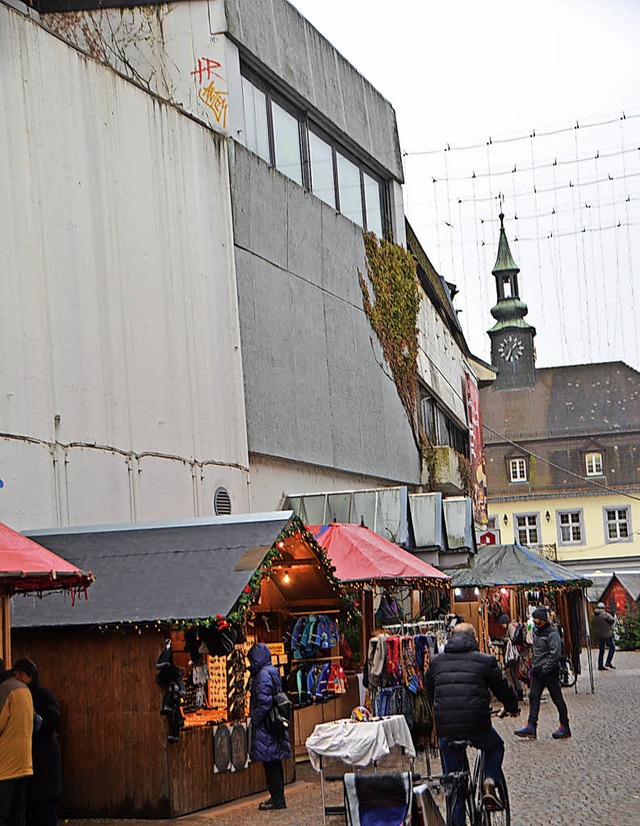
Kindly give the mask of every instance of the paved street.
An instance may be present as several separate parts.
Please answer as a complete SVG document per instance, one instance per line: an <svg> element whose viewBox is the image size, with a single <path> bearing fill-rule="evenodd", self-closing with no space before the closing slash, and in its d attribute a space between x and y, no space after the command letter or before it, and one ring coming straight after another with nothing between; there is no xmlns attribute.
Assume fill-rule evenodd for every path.
<svg viewBox="0 0 640 826"><path fill-rule="evenodd" d="M512 821L515 826L635 826L640 823L640 753L638 715L640 704L640 652L617 652L615 659L616 671L595 672L596 694L588 694L588 677L584 673L578 680L579 694L568 688L563 693L569 707L573 736L571 740L555 742L550 735L557 726L557 712L549 699L541 707L537 741L520 741L511 734L521 723L512 719L498 720L496 725L506 741L505 767L512 801ZM267 813L256 810L264 794L171 821L155 821L160 824L178 824L182 826L245 826L248 822L255 826L322 826L322 813L319 780L307 763L298 767L298 781L287 789L288 809L282 812ZM119 821L121 825L148 826L149 821ZM71 826L96 825L98 821L70 821ZM331 787L332 798L339 796L338 783ZM344 820L333 817L328 823L340 826ZM526 704L521 719L526 719Z"/></svg>

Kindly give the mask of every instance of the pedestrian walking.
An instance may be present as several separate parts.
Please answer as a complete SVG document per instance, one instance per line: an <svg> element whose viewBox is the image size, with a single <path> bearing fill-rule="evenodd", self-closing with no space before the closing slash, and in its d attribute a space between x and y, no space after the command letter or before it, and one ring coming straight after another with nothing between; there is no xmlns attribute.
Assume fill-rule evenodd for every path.
<svg viewBox="0 0 640 826"><path fill-rule="evenodd" d="M613 615L606 611L604 602L599 602L593 614L592 626L594 639L599 644L598 666L598 670L605 671L607 668L616 669L612 662L615 651L614 628L615 619ZM606 663L604 659L605 648L608 648Z"/></svg>
<svg viewBox="0 0 640 826"><path fill-rule="evenodd" d="M26 795L26 826L56 826L58 803L62 793L61 768L61 756L57 733L61 715L57 700L52 692L40 684L40 674L37 665L30 659L24 658L17 660L12 669L14 676L28 687L32 697L36 722L34 726L32 743L33 775L27 782Z"/></svg>
<svg viewBox="0 0 640 826"><path fill-rule="evenodd" d="M538 608L532 612L532 620L535 626L533 634L532 677L529 698L529 713L527 726L515 731L516 736L535 740L537 736L537 726L541 696L544 688L548 689L550 696L558 711L560 724L558 729L551 734L554 739L565 739L571 737L567 707L563 697L560 682L560 669L562 658L562 642L558 630L550 621L548 610L544 608Z"/></svg>
<svg viewBox="0 0 640 826"><path fill-rule="evenodd" d="M25 826L25 802L27 779L33 774L32 761L32 735L34 720L34 711L31 695L26 685L11 675L4 678L0 684L0 826ZM4 662L0 659L0 672L4 672Z"/></svg>
<svg viewBox="0 0 640 826"><path fill-rule="evenodd" d="M263 762L267 786L270 796L268 800L260 803L258 809L263 810L278 810L286 808L282 760L291 757L291 748L287 732L283 732L279 738L268 730L267 721L274 702L274 697L282 691L282 687L280 675L276 667L272 665L270 649L263 643L255 643L248 652L252 682L250 698L251 735L250 760Z"/></svg>

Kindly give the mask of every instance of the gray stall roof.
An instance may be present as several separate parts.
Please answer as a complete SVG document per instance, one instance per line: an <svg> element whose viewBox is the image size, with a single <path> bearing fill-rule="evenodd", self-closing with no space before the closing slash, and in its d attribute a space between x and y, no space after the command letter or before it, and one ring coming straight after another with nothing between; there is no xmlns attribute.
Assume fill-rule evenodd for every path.
<svg viewBox="0 0 640 826"><path fill-rule="evenodd" d="M144 523L28 532L29 537L84 569L91 570L96 578L87 600L79 599L72 607L69 599L56 594L42 599L15 597L12 627L78 626L180 619L199 619L229 612L276 539L293 518L291 510L275 513L210 518L168 523Z"/></svg>
<svg viewBox="0 0 640 826"><path fill-rule="evenodd" d="M471 567L446 571L452 575L452 586L457 587L490 587L504 585L540 585L551 582L567 584L584 585L590 584L590 580L574 571L551 561L530 549L518 544L481 546Z"/></svg>

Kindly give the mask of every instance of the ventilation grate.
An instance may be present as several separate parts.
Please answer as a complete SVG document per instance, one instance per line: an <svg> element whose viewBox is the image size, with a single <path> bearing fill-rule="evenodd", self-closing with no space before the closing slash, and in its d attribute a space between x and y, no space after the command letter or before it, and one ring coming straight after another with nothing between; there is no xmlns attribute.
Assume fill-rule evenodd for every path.
<svg viewBox="0 0 640 826"><path fill-rule="evenodd" d="M216 491L214 497L214 511L216 515L230 515L232 511L231 499L228 491L223 487L219 487Z"/></svg>

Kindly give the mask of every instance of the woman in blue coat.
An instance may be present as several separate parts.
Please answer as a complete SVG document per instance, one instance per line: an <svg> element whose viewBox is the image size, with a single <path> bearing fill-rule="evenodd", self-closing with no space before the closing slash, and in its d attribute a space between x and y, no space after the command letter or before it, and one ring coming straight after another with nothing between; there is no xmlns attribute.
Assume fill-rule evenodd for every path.
<svg viewBox="0 0 640 826"><path fill-rule="evenodd" d="M259 810L273 810L286 808L282 760L291 757L291 749L287 732L280 740L267 731L265 723L273 704L273 697L282 690L281 679L278 670L271 663L271 654L269 649L264 643L255 643L248 652L252 681L250 703L251 731L251 744L250 753L251 761L263 761L267 786L271 798L259 804Z"/></svg>

